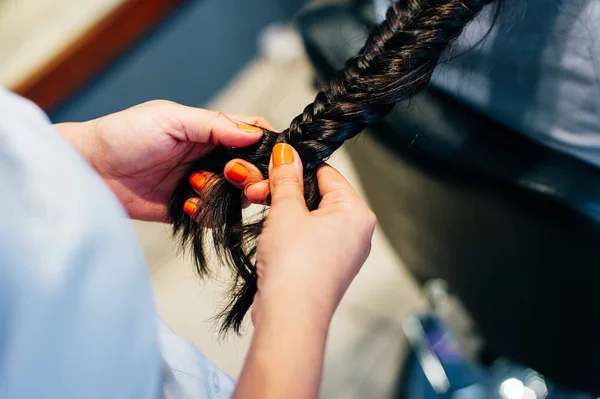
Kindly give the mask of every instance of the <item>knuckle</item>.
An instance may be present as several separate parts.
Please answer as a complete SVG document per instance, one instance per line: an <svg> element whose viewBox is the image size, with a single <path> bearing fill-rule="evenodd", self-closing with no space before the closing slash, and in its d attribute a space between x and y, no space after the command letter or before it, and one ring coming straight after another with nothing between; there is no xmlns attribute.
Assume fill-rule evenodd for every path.
<svg viewBox="0 0 600 399"><path fill-rule="evenodd" d="M286 174L286 175L275 177L273 180L273 185L278 188L282 187L293 186L299 186L300 182L300 180L298 176L294 174Z"/></svg>
<svg viewBox="0 0 600 399"><path fill-rule="evenodd" d="M227 118L225 113L221 111L211 111L212 113L211 117L212 116L217 120L226 119L230 119L228 118Z"/></svg>
<svg viewBox="0 0 600 399"><path fill-rule="evenodd" d="M255 117L255 121L254 124L258 126L267 128L271 126L271 125L265 118L259 117Z"/></svg>
<svg viewBox="0 0 600 399"><path fill-rule="evenodd" d="M365 213L365 224L369 227L371 228L376 226L378 220L376 214L370 209L368 207Z"/></svg>
<svg viewBox="0 0 600 399"><path fill-rule="evenodd" d="M183 122L173 113L169 112L160 113L160 117L157 121L158 125L162 130L175 137L184 138L187 136L185 126Z"/></svg>
<svg viewBox="0 0 600 399"><path fill-rule="evenodd" d="M204 119L203 123L210 125L211 129L217 124L217 122L223 119L225 115L223 112L209 109L201 109L201 114L203 115L203 119Z"/></svg>
<svg viewBox="0 0 600 399"><path fill-rule="evenodd" d="M345 192L340 187L336 187L328 192L327 194L331 201L336 202L344 202Z"/></svg>
<svg viewBox="0 0 600 399"><path fill-rule="evenodd" d="M176 103L172 101L163 99L157 99L155 100L151 100L145 103L145 105L155 107L171 107L175 105L176 105Z"/></svg>
<svg viewBox="0 0 600 399"><path fill-rule="evenodd" d="M291 194L287 194L277 198L276 201L276 207L273 208L277 214L278 210L291 208L289 207L297 204L300 199L299 196Z"/></svg>
<svg viewBox="0 0 600 399"><path fill-rule="evenodd" d="M330 199L333 203L346 204L351 204L351 205L356 203L356 198L348 194L348 192L342 187L337 187L328 193Z"/></svg>
<svg viewBox="0 0 600 399"><path fill-rule="evenodd" d="M376 226L377 222L377 218L374 212L364 204L357 204L351 208L350 213L352 215L352 219L357 225L366 229L372 229Z"/></svg>
<svg viewBox="0 0 600 399"><path fill-rule="evenodd" d="M204 113L205 119L204 123L206 127L209 134L208 142L218 145L221 145L220 141L221 137L216 133L218 126L222 123L223 119L227 119L226 114L221 111L203 109Z"/></svg>

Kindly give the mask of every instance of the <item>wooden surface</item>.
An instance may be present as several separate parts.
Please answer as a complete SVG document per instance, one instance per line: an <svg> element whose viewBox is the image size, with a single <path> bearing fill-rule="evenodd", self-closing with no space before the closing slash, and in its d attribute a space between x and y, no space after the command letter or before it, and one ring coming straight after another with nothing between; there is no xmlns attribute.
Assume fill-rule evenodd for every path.
<svg viewBox="0 0 600 399"><path fill-rule="evenodd" d="M186 0L4 0L0 2L0 84L34 101L48 112L54 109L73 94L165 18Z"/></svg>

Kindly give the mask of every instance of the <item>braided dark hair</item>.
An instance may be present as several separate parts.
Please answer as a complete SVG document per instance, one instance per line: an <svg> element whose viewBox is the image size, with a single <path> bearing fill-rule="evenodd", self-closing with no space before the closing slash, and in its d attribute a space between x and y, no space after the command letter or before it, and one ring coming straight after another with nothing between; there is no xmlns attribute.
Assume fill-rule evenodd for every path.
<svg viewBox="0 0 600 399"><path fill-rule="evenodd" d="M247 148L235 149L219 148L192 164L188 173L176 189L170 204L170 215L174 223L174 233L180 235L183 247L191 245L200 276L208 274L205 248L207 236L205 226L212 226L212 242L218 256L228 264L235 273L231 301L222 314L223 319L222 332L233 328L238 333L245 315L251 306L257 287L254 259L256 244L264 219L245 224L242 219L243 196L240 191L224 179L222 172L228 161L239 157L253 164L266 176L272 149L275 144L283 142L291 144L299 154L304 164L305 199L309 209L316 209L320 201L315 169L345 142L358 134L368 125L379 121L387 115L396 103L408 99L424 89L429 84L433 71L449 44L458 37L467 23L487 4L495 0L402 0L388 10L385 21L375 28L358 56L349 60L342 71L323 88L301 114L292 121L289 128L280 134L267 131L260 142ZM189 175L200 170L213 172L216 177L206 186L202 206L194 220L183 212L183 203L196 195L188 182Z"/></svg>

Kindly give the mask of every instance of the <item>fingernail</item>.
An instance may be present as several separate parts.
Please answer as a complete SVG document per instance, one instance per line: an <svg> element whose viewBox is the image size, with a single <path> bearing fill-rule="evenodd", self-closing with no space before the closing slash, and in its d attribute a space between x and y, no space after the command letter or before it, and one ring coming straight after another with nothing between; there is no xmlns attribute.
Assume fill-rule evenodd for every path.
<svg viewBox="0 0 600 399"><path fill-rule="evenodd" d="M193 199L189 199L183 204L183 209L185 213L191 216L195 216L199 209L197 201Z"/></svg>
<svg viewBox="0 0 600 399"><path fill-rule="evenodd" d="M237 183L243 183L247 178L249 173L247 169L242 165L236 162L234 162L231 166L225 173L227 177Z"/></svg>
<svg viewBox="0 0 600 399"><path fill-rule="evenodd" d="M243 123L239 124L238 123L238 128L243 131L249 133L257 133L262 131L262 129L258 127Z"/></svg>
<svg viewBox="0 0 600 399"><path fill-rule="evenodd" d="M197 190L198 190L202 189L206 182L206 176L203 175L205 174L199 173L194 173L190 176L189 180L190 184Z"/></svg>
<svg viewBox="0 0 600 399"><path fill-rule="evenodd" d="M284 143L280 143L274 146L272 154L273 158L273 165L276 166L284 164L289 164L294 162L294 155L292 147L288 144Z"/></svg>

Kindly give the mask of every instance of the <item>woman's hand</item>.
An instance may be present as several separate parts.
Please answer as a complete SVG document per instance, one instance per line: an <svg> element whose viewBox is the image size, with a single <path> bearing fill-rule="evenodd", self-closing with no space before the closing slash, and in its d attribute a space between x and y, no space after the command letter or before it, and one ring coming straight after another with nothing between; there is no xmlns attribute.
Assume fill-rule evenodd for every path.
<svg viewBox="0 0 600 399"><path fill-rule="evenodd" d="M322 200L317 210L309 212L306 206L303 191L303 179L302 164L297 153L290 145L280 144L274 147L269 173L269 180L271 195L271 205L257 248L258 293L255 302L253 318L256 324L260 323L262 313L282 305L288 310L307 311L321 315L322 321L328 323L347 288L365 261L370 251L376 219L374 214L342 175L329 165L323 165L316 171ZM303 309L294 309L290 303L302 304Z"/></svg>
<svg viewBox="0 0 600 399"><path fill-rule="evenodd" d="M145 103L118 113L112 114L89 122L60 124L56 126L63 136L88 160L117 196L132 218L150 221L168 221L167 205L176 186L188 167L188 163L202 156L218 145L230 147L243 147L253 144L261 138L263 131L256 126L272 129L270 125L260 118L228 114L185 106L171 102L159 100Z"/></svg>
<svg viewBox="0 0 600 399"><path fill-rule="evenodd" d="M303 195L303 176L302 163L296 151L289 144L279 144L274 147L269 170L269 179L265 181L256 166L239 159L230 161L225 168L225 176L228 181L244 191L251 203L262 203L271 192L271 207L258 243L257 259L258 291L253 309L253 321L259 320L257 314L262 308L281 303L280 299L286 296L302 298L313 306L312 312L319 308L326 320L331 317L342 296L368 255L376 217L342 175L330 166L324 165L316 172L322 199L318 209L312 212L308 212ZM193 205L200 201L202 185L194 184L194 175L191 182L200 196L187 201L190 216L196 214ZM196 175L209 175L200 170Z"/></svg>
<svg viewBox="0 0 600 399"><path fill-rule="evenodd" d="M271 206L258 245L257 258L258 292L255 296L252 317L256 328L250 349L233 398L314 398L318 396L326 338L331 318L343 295L367 258L376 221L375 216L339 172L327 165L320 167L317 175L322 200L317 210L310 212L306 207L303 194L302 164L296 151L287 144L275 145L269 171L269 187L271 194Z"/></svg>

